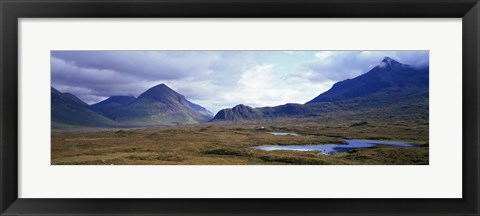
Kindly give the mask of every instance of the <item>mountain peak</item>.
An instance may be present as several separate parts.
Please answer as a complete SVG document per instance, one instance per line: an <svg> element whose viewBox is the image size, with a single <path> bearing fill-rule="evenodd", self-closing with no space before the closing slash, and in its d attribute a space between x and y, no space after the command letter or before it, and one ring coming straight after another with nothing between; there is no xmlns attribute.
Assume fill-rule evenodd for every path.
<svg viewBox="0 0 480 216"><path fill-rule="evenodd" d="M400 63L397 61L387 56L385 56L379 65L379 67L383 68L392 67L403 65L404 64Z"/></svg>
<svg viewBox="0 0 480 216"><path fill-rule="evenodd" d="M135 100L127 105L115 109L109 112L108 116L115 120L123 122L141 122L145 125L155 125L181 123L191 123L207 121L211 119L211 113L204 108L187 100L184 96L162 83L153 87L152 87L143 93Z"/></svg>
<svg viewBox="0 0 480 216"><path fill-rule="evenodd" d="M220 120L236 121L243 120L253 120L262 118L260 113L253 108L249 106L247 106L243 104L239 104L231 108L223 109L218 112L211 121Z"/></svg>
<svg viewBox="0 0 480 216"><path fill-rule="evenodd" d="M162 89L173 90L165 84L164 83L160 83L162 84L159 84L149 89Z"/></svg>
<svg viewBox="0 0 480 216"><path fill-rule="evenodd" d="M152 87L138 97L139 99L144 98L155 98L157 99L165 97L168 95L176 97L184 97L182 96L170 88L166 85L162 83L162 84L157 85Z"/></svg>
<svg viewBox="0 0 480 216"><path fill-rule="evenodd" d="M243 104L238 104L234 106L234 108L238 108L249 107Z"/></svg>
<svg viewBox="0 0 480 216"><path fill-rule="evenodd" d="M384 57L380 64L369 71L357 77L338 82L333 85L331 89L321 94L307 103L327 102L331 102L366 96L389 88L412 89L414 88L419 89L423 89L428 88L428 69L420 69L412 67L406 64L403 64L389 57Z"/></svg>
<svg viewBox="0 0 480 216"><path fill-rule="evenodd" d="M387 56L385 56L382 61L383 62L385 62L396 61L391 58Z"/></svg>

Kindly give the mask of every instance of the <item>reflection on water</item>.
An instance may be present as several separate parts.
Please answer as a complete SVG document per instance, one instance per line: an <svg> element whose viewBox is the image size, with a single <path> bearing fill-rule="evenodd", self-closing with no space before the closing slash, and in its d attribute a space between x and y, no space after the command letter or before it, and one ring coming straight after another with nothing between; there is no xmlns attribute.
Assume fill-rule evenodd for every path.
<svg viewBox="0 0 480 216"><path fill-rule="evenodd" d="M294 136L300 136L300 135L296 133L286 132L269 132L270 134L278 136L285 136L289 135Z"/></svg>
<svg viewBox="0 0 480 216"><path fill-rule="evenodd" d="M344 140L349 144L333 144L311 145L286 145L264 146L258 146L252 147L257 149L269 151L276 150L282 150L305 151L319 151L325 154L332 154L338 152L345 152L360 148L366 148L380 145L400 147L414 147L416 144L401 142L393 142L370 140Z"/></svg>

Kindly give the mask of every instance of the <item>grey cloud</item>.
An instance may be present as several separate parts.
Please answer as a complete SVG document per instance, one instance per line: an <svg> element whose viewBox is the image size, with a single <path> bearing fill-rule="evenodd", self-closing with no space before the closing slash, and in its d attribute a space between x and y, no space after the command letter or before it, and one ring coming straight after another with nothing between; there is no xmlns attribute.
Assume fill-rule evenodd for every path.
<svg viewBox="0 0 480 216"><path fill-rule="evenodd" d="M214 85L218 89L235 85L241 74L242 70L258 63L262 60L261 55L254 52L220 51L196 51L192 52L180 51L52 51L51 62L52 85L62 91L69 91L89 103L94 103L96 98L102 98L114 95L130 95L137 96L147 89L160 83L166 83L171 84L178 83L179 91L190 99L203 99L215 93L211 90ZM81 88L89 90L80 92ZM208 86L204 85L208 82Z"/></svg>
<svg viewBox="0 0 480 216"><path fill-rule="evenodd" d="M319 53L320 58L314 61L305 62L301 64L296 72L291 75L294 76L308 79L315 82L328 80L335 82L355 77L367 72L380 63L384 56L388 56L402 63L408 64L415 67L424 67L429 65L429 55L428 51L335 51L329 54L327 53Z"/></svg>
<svg viewBox="0 0 480 216"><path fill-rule="evenodd" d="M149 88L160 83L165 83L192 101L205 106L213 111L240 103L245 100L243 92L239 92L239 81L247 70L266 63L269 52L265 51L51 51L51 72L52 86L63 92L71 92L89 104L94 103L114 95L128 95L137 96ZM281 80L298 84L300 79L316 96L318 89L324 89L333 82L354 77L366 72L379 63L384 56L389 56L402 62L417 66L423 66L428 65L428 52L403 52L381 51L363 52L359 51L341 52L336 51L326 55L318 55L324 59L297 61L298 69L289 74L281 74ZM269 90L267 88L255 93L258 98L263 99L262 94ZM307 52L306 55L314 55L316 52ZM266 101L270 100L269 96L264 95ZM299 90L296 94L303 94ZM285 102L281 101L274 104Z"/></svg>

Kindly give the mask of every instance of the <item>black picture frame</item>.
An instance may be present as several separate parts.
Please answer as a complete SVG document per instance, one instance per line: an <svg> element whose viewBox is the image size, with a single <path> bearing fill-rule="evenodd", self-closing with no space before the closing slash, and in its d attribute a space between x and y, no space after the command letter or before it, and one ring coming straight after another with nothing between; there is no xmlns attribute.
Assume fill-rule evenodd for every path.
<svg viewBox="0 0 480 216"><path fill-rule="evenodd" d="M1 215L480 215L479 182L479 99L480 5L477 0L220 0L121 0L115 1L103 0L99 1L83 0L0 0L1 31L0 58L1 71L0 76L0 140L0 205ZM462 74L463 124L463 167L462 199L18 199L18 192L18 83L18 18L59 18L84 17L96 18L143 17L211 17L215 18L240 17L274 18L285 17L346 17L396 18L400 17L419 18L446 18L453 17L462 18L463 70Z"/></svg>

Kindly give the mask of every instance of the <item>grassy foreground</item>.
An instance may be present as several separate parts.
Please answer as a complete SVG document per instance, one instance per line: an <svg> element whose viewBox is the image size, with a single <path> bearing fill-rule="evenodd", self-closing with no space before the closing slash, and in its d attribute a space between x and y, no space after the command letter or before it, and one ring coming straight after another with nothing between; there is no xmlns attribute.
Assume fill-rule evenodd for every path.
<svg viewBox="0 0 480 216"><path fill-rule="evenodd" d="M159 128L127 129L73 129L66 131L52 131L52 145L51 164L58 165L96 164L101 165L154 165L159 164L182 165L238 165L255 164L272 165L276 164L317 165L394 164L402 165L411 164L428 164L429 158L428 135L428 124L423 121L379 121L371 120L344 121L308 118L301 120L295 119L270 122L245 123L241 124L221 123L175 126ZM250 147L261 145L306 145L328 143L344 143L342 138L357 139L369 139L395 141L406 141L421 145L421 147L402 148L394 147L377 147L355 150L351 152L331 155L323 155L316 151L303 152L295 151L266 151L255 149ZM294 132L303 136L276 136L266 133L270 131L279 132ZM259 126L266 129L259 130Z"/></svg>

